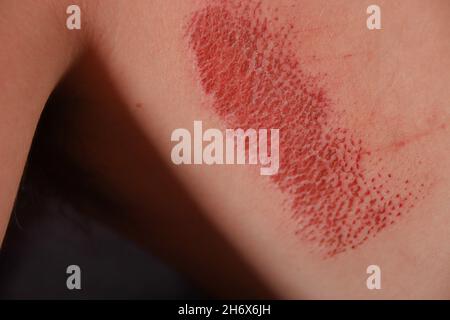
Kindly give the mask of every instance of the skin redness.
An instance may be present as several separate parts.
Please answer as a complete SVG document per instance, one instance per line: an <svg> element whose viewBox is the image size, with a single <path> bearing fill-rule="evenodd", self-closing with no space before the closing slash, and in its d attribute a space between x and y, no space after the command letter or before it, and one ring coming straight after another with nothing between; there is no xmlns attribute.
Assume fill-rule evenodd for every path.
<svg viewBox="0 0 450 320"><path fill-rule="evenodd" d="M270 178L289 200L291 218L295 226L295 234L303 241L313 244L312 248L328 257L356 248L398 220L413 207L423 186L411 183L409 179L401 179L387 170L367 168L370 161L377 161L368 146L350 129L334 125L334 102L323 84L326 80L326 75L313 75L303 69L298 57L302 54L295 49L294 24L282 25L275 12L270 15L264 14L258 1L214 1L192 14L186 26L186 37L194 57L199 81L205 94L211 98L213 111L231 128L280 128L280 165L278 174Z"/></svg>

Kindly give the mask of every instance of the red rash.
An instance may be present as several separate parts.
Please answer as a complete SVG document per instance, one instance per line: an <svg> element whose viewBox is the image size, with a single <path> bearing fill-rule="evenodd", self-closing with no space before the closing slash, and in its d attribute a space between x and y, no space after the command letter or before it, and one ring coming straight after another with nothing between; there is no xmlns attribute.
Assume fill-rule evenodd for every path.
<svg viewBox="0 0 450 320"><path fill-rule="evenodd" d="M190 48L194 54L199 80L205 93L212 98L214 112L223 119L229 128L280 128L280 171L271 179L288 198L297 235L300 239L312 243L327 257L355 248L396 221L410 209L416 197L411 191L407 180L395 183L397 191L392 188L393 173L382 170L368 172L363 165L366 158L374 158L361 140L348 129L331 125L330 119L333 115L333 102L322 85L327 77L309 74L303 70L293 44L293 25L280 25L277 17L267 18L263 16L260 2L250 1L216 1L193 14L187 27L187 34Z"/></svg>

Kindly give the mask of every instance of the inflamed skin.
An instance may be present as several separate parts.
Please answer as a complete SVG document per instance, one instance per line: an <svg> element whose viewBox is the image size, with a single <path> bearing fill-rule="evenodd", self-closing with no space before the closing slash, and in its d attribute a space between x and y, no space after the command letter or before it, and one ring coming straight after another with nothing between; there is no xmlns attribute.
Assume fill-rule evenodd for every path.
<svg viewBox="0 0 450 320"><path fill-rule="evenodd" d="M186 27L186 38L193 55L199 82L205 95L211 98L213 111L231 128L280 128L280 166L278 174L269 178L289 200L289 214L295 226L295 233L301 240L309 243L327 258L357 247L401 219L420 201L423 183L400 177L378 165L367 169L367 163L384 161L373 155L369 145L349 128L338 126L332 118L336 116L335 102L322 84L327 81L326 76L311 74L304 69L293 46L295 29L294 24L281 25L275 13L269 17L263 14L261 2L249 1L212 1L189 17Z"/></svg>

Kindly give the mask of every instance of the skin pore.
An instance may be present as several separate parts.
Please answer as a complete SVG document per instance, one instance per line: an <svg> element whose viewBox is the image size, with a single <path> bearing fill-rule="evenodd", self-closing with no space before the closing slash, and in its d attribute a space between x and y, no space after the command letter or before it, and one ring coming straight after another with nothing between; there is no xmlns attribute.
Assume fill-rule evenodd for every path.
<svg viewBox="0 0 450 320"><path fill-rule="evenodd" d="M154 243L167 258L214 293L257 295L251 288L254 284L241 266L227 267L234 256L229 251L235 251L258 278L278 297L303 298L391 298L448 297L450 255L445 244L449 242L450 172L449 136L450 56L449 5L447 1L409 1L407 11L400 1L381 1L383 30L368 31L365 24L368 1L234 1L139 1L89 2L84 13L89 21L84 32L88 49L73 67L61 90L67 101L77 101L60 120L67 133L62 148L74 162L91 173L97 189L121 205L131 225L139 225L132 234L146 244ZM194 120L202 120L205 127L221 128L238 127L280 127L280 174L273 177L261 177L255 168L247 166L175 166L170 163L170 133L177 128L191 128ZM198 204L196 210L184 210L182 205L158 206L154 158L159 157L181 183L184 192ZM378 264L383 272L383 291L369 291L365 285L367 265ZM217 233L223 240L204 244ZM49 95L54 80L41 92ZM36 104L38 111L46 98L41 98ZM209 223L193 223L200 216ZM31 124L27 129L29 142L33 128ZM14 181L18 181L20 170L16 169Z"/></svg>

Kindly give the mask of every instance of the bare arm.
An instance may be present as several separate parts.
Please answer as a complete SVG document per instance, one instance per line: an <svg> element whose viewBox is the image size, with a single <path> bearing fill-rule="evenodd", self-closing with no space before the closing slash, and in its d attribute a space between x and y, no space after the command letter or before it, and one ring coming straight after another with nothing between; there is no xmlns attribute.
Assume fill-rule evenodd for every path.
<svg viewBox="0 0 450 320"><path fill-rule="evenodd" d="M9 1L1 0L0 5L0 106L0 240L2 240L7 225L36 125L41 111L49 95L74 56L74 41L76 36L69 37L65 28L65 8L55 1Z"/></svg>

